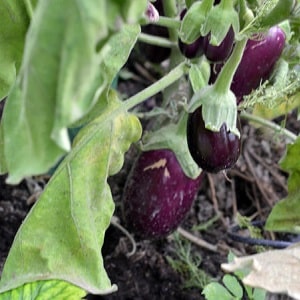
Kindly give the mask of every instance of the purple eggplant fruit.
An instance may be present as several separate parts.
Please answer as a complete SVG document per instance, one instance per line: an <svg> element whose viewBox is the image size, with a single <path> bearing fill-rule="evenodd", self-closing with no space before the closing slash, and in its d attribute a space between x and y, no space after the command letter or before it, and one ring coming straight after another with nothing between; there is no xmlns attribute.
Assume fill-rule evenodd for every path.
<svg viewBox="0 0 300 300"><path fill-rule="evenodd" d="M271 74L276 63L280 57L285 45L285 35L282 29L277 26L270 28L266 35L256 40L248 40L242 59L237 69L232 81L231 88L237 98L238 103L242 101L243 96L250 94L252 90L257 88L264 80L268 79Z"/></svg>
<svg viewBox="0 0 300 300"><path fill-rule="evenodd" d="M226 124L223 124L218 133L205 128L205 124L202 115L202 108L200 107L189 115L187 126L187 139L188 145L191 155L196 163L205 171L213 173L216 173L222 170L230 168L235 164L240 154L241 143L239 137L229 131L227 131Z"/></svg>
<svg viewBox="0 0 300 300"><path fill-rule="evenodd" d="M176 229L186 216L192 205L201 183L203 177L202 173L195 179L188 178L184 173L174 153L170 150L153 150L141 153L134 165L132 169L126 184L123 195L123 214L129 229L142 238L152 239L161 238L166 236Z"/></svg>
<svg viewBox="0 0 300 300"><path fill-rule="evenodd" d="M204 54L208 60L214 63L218 63L223 62L228 58L231 53L233 48L235 35L232 27L231 26L227 34L224 39L219 46L214 46L209 43L210 35L207 35L204 39L203 44L203 48Z"/></svg>
<svg viewBox="0 0 300 300"><path fill-rule="evenodd" d="M285 45L285 35L282 29L277 26L274 26L263 36L258 39L252 39L248 41L240 63L236 71L231 84L231 89L237 98L238 105L243 99L243 97L251 93L254 89L258 88L261 83L270 77L276 63L280 57ZM222 68L223 64L213 64L211 70L211 76L209 82L210 84L214 83L219 73Z"/></svg>
<svg viewBox="0 0 300 300"><path fill-rule="evenodd" d="M200 37L190 44L183 43L180 38L179 40L178 38L178 45L181 52L185 57L190 59L194 58L199 57L203 54L203 49L204 37L200 36ZM182 20L185 15L187 11L185 8L180 14L180 19Z"/></svg>

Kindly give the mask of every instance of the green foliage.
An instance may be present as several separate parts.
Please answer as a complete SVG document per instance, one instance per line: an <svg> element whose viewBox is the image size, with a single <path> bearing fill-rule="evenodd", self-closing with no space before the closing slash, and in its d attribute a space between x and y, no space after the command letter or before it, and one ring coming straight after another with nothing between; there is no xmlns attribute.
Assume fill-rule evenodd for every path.
<svg viewBox="0 0 300 300"><path fill-rule="evenodd" d="M1 19L0 17L0 100L6 96L10 88L16 79L16 75L20 68L22 58L26 32L30 21L30 17L25 5L25 1L17 0L4 0L0 2Z"/></svg>
<svg viewBox="0 0 300 300"><path fill-rule="evenodd" d="M20 287L10 291L4 293L0 295L0 300L14 300L18 299L27 300L78 300L82 299L86 295L85 291L64 281L54 280L50 280L46 281L38 281L31 283L26 284Z"/></svg>
<svg viewBox="0 0 300 300"><path fill-rule="evenodd" d="M23 61L20 73L14 86L8 97L3 118L4 151L7 169L9 173L8 183L16 183L26 176L44 173L59 160L64 153L70 150L70 143L66 128L87 114L95 104L100 94L106 91L116 74L126 61L140 31L139 26L123 26L121 32L114 36L104 45L98 46L103 39L109 38L107 25L103 20L102 15L105 11L106 4L101 0L91 2L66 0L62 2L58 0L49 2L40 0L36 9L28 32Z"/></svg>
<svg viewBox="0 0 300 300"><path fill-rule="evenodd" d="M0 283L0 291L6 291L35 280L58 279L65 280L93 293L102 293L112 289L103 266L101 251L105 231L109 224L114 210L114 204L107 181L108 176L115 174L119 171L123 163L124 155L131 143L137 141L141 134L141 127L137 118L123 110L121 104L113 93L108 100L111 104L101 115L81 130L74 141L73 149L66 157L54 174L40 198L23 223L15 239L5 264Z"/></svg>
<svg viewBox="0 0 300 300"><path fill-rule="evenodd" d="M230 28L232 27L236 35L239 31L239 16L233 5L233 1L222 0L219 4L214 6L209 12L206 19L203 27L201 31L202 35L204 36L210 33L210 44L214 45L218 45L222 42Z"/></svg>
<svg viewBox="0 0 300 300"><path fill-rule="evenodd" d="M225 274L222 279L223 284L216 282L212 282L205 286L202 292L207 300L223 299L226 300L240 300L244 299L245 295L247 295L247 299L252 300L265 300L266 295L266 291L262 289L258 288L252 288L248 286L243 284L241 280L245 277L248 272L247 268L244 268L238 271L237 271L232 275ZM234 260L234 255L230 252L228 256L228 261L230 262Z"/></svg>
<svg viewBox="0 0 300 300"><path fill-rule="evenodd" d="M169 94L173 83L186 74L196 95L190 109L204 104L203 96L214 108L209 110L204 107L205 121L213 130L225 121L234 132L237 111L233 94L224 92L230 85L235 66L241 57L235 54L217 89L207 90L209 67L206 61L184 62L159 81L127 101L121 102L115 92L111 90L112 81L126 61L137 40L147 1L117 0L108 1L64 0L3 0L0 4L1 18L0 25L0 99L8 96L0 128L0 173L8 173L8 183L17 183L26 176L44 173L67 153L40 198L26 218L16 236L5 265L0 282L0 299L81 299L87 292L98 294L110 292L115 289L106 274L101 253L105 233L115 208L107 178L119 171L123 164L124 154L132 143L141 137L141 126L137 118L127 111L149 97L170 86ZM247 1L248 6L254 9L254 18L250 20L238 14L247 12L246 1L236 1L222 0L220 4L213 6L213 0L192 1L187 2L189 9L177 33L174 25L171 30L172 48L179 35L184 42L191 43L202 34L211 33L211 42L218 45L232 25L236 34L236 48L242 49L240 41L255 32L265 30L271 23L265 24L260 28L265 17L274 20L273 14L279 11L276 5L284 5L275 0ZM300 167L297 158L299 150L299 138L295 144L289 146L286 158L282 162L282 167L290 173L289 184L289 196L276 206L267 223L270 229L299 232L299 196ZM200 171L191 158L186 146L186 107L182 106L170 119L165 123L154 134L149 134L144 148L170 147L176 154L187 175L195 178ZM191 255L191 245L177 239L175 235L177 259L167 258L174 269L183 274L186 281L184 286L202 288L211 280L200 268L201 258ZM224 275L223 284L211 283L204 288L204 294L210 299L241 299L244 290L252 300L264 299L264 291L242 286L236 276ZM299 66L299 0L298 5L292 15L290 24L292 45L290 51L294 66ZM281 76L276 84L282 99L288 96L294 97L296 88L292 91L289 84L278 86L282 83L294 83L293 77ZM72 126L81 128L72 146L67 132ZM176 0L167 2L169 17L177 12ZM240 280L245 274L241 272L235 274ZM244 22L239 34L239 19ZM243 10L237 9L243 3ZM292 60L286 60L290 67ZM164 18L170 21L180 21Z"/></svg>
<svg viewBox="0 0 300 300"><path fill-rule="evenodd" d="M280 231L295 233L299 234L300 230L300 192L299 188L300 176L300 163L299 159L300 147L300 137L295 142L295 143L287 146L287 152L284 158L282 159L280 164L283 170L287 171L289 173L288 186L288 196L275 205L270 214L267 220L266 227L267 230Z"/></svg>

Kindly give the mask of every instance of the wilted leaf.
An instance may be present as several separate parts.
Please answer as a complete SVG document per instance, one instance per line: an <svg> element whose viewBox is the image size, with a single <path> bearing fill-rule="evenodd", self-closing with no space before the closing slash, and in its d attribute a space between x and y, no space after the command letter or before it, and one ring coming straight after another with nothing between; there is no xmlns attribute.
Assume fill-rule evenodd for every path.
<svg viewBox="0 0 300 300"><path fill-rule="evenodd" d="M300 274L300 243L295 246L282 250L274 250L239 258L234 258L233 262L226 264L222 264L222 269L229 272L234 272L238 270L246 268L251 272L242 280L244 284L254 287L258 287L274 293L285 293L296 299L300 299L300 286L299 282Z"/></svg>
<svg viewBox="0 0 300 300"><path fill-rule="evenodd" d="M78 120L91 110L101 93L109 87L113 78L126 61L140 31L139 25L122 28L122 38L118 35L118 43L106 43L112 33L108 30L109 25L106 13L108 9L112 4L101 0L91 1L55 0L51 1L40 0L36 8L28 31L22 64L17 80L7 99L3 118L4 140L4 151L9 174L8 182L16 183L26 176L40 174L45 172L56 163L63 154L70 149L70 143L66 129L74 122Z"/></svg>
<svg viewBox="0 0 300 300"><path fill-rule="evenodd" d="M64 299L73 300L78 300L82 299L86 295L85 291L68 283L63 281L53 280L46 281L39 281L31 283L26 284L18 288L11 291L6 292L0 295L0 300L12 300L17 299L28 300L26 299L34 300L38 299L49 300L60 300Z"/></svg>
<svg viewBox="0 0 300 300"><path fill-rule="evenodd" d="M109 186L107 182L107 177L118 172L122 166L124 159L124 153L129 147L131 143L137 141L141 134L141 126L137 118L123 110L122 103L116 100L116 94L110 94L109 106L100 116L82 129L75 138L73 148L58 168L47 185L45 190L24 221L16 236L4 267L0 284L0 291L3 292L20 286L25 283L41 280L56 279L64 280L80 287L88 292L98 294L110 292L114 289L110 282L104 269L101 248L103 244L105 231L109 225L114 209L114 204Z"/></svg>
<svg viewBox="0 0 300 300"><path fill-rule="evenodd" d="M2 0L0 3L1 18L0 19L0 91L0 100L6 96L7 96L8 92L15 80L20 67L27 29L29 25L30 19L26 8L25 1L11 0Z"/></svg>
<svg viewBox="0 0 300 300"><path fill-rule="evenodd" d="M265 228L268 230L289 232L296 233L300 233L300 191L299 187L300 179L300 162L299 158L300 150L300 138L298 138L293 145L287 145L287 152L285 156L282 160L280 164L283 169L289 172L288 187L288 196L275 205L270 214L267 220Z"/></svg>

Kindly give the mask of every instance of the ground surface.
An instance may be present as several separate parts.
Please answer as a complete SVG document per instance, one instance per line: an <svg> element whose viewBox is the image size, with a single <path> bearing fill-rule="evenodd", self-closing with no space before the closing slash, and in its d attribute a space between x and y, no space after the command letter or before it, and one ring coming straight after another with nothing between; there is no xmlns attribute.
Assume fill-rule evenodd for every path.
<svg viewBox="0 0 300 300"><path fill-rule="evenodd" d="M227 261L227 255L230 250L239 255L255 253L255 247L235 242L230 239L227 234L231 226L236 223L237 212L245 216L264 221L274 204L287 194L286 183L287 175L279 169L278 162L284 153L286 141L273 132L260 130L243 121L243 141L242 154L235 167L227 172L226 176L222 173L206 176L191 211L181 227L195 237L217 247L217 251L212 251L202 246L191 243L191 258L201 257L201 262L198 268L207 274L201 276L202 283L198 280L193 280L192 287L184 288L190 278L188 270L181 273L173 269L167 257L178 259L178 245L187 241L182 234L172 235L162 240L152 241L146 241L136 240L137 251L132 255L128 256L132 249L132 244L127 236L112 224L107 232L103 252L106 269L113 283L117 284L119 289L115 294L101 297L89 296L89 299L121 300L190 299L202 299L200 287L207 277L219 280L223 274L220 268L220 264ZM0 271L2 267L17 230L30 208L34 199L34 195L45 183L43 178L34 178L17 186L10 186L5 184L5 176L0 176ZM109 180L116 205L116 215L121 225L125 226L120 210L122 190L134 158L131 150L126 156L126 161L121 172ZM136 81L133 79L120 84L120 89L129 95L136 92ZM295 115L291 113L288 117L287 127L297 134L300 128ZM205 223L211 220L215 220L204 230L193 230L194 226ZM272 299L287 299L289 298L274 295Z"/></svg>

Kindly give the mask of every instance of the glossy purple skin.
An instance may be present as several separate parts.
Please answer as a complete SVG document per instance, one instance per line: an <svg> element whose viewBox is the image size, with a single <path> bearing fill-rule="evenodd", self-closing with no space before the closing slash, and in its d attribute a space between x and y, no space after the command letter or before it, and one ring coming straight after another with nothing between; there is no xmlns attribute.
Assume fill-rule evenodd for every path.
<svg viewBox="0 0 300 300"><path fill-rule="evenodd" d="M213 132L205 128L205 126L202 115L202 111L201 107L189 115L187 126L187 140L190 152L196 163L205 171L213 173L216 173L222 170L233 167L239 157L241 144L240 139L234 134L228 131L225 124L223 124L219 132Z"/></svg>
<svg viewBox="0 0 300 300"><path fill-rule="evenodd" d="M231 54L234 42L234 32L232 27L231 26L227 34L224 39L219 46L212 46L209 42L209 35L204 38L203 44L203 48L204 54L208 60L215 63L219 63L225 61L229 56Z"/></svg>
<svg viewBox="0 0 300 300"><path fill-rule="evenodd" d="M199 37L196 41L191 44L187 44L183 43L179 38L178 43L178 45L181 52L184 56L190 59L194 58L199 57L203 54L203 43L204 39L203 37Z"/></svg>
<svg viewBox="0 0 300 300"><path fill-rule="evenodd" d="M181 52L184 56L190 59L194 58L199 57L203 54L203 46L204 38L202 37L200 37L192 43L190 44L183 43L179 38L178 41L178 45ZM180 16L181 21L185 15L187 11L187 9L185 9L181 11Z"/></svg>
<svg viewBox="0 0 300 300"><path fill-rule="evenodd" d="M123 195L123 214L129 229L140 237L147 239L152 239L163 238L175 230L187 215L192 205L201 183L203 177L202 173L197 179L189 179L183 172L174 153L169 150L152 150L141 154L135 163L130 174L125 187Z"/></svg>
<svg viewBox="0 0 300 300"><path fill-rule="evenodd" d="M243 96L250 94L252 90L257 88L261 82L269 78L277 61L280 57L285 44L285 34L278 26L273 26L262 40L250 40L248 41L241 61L232 80L231 89L237 97L237 103L242 101Z"/></svg>

